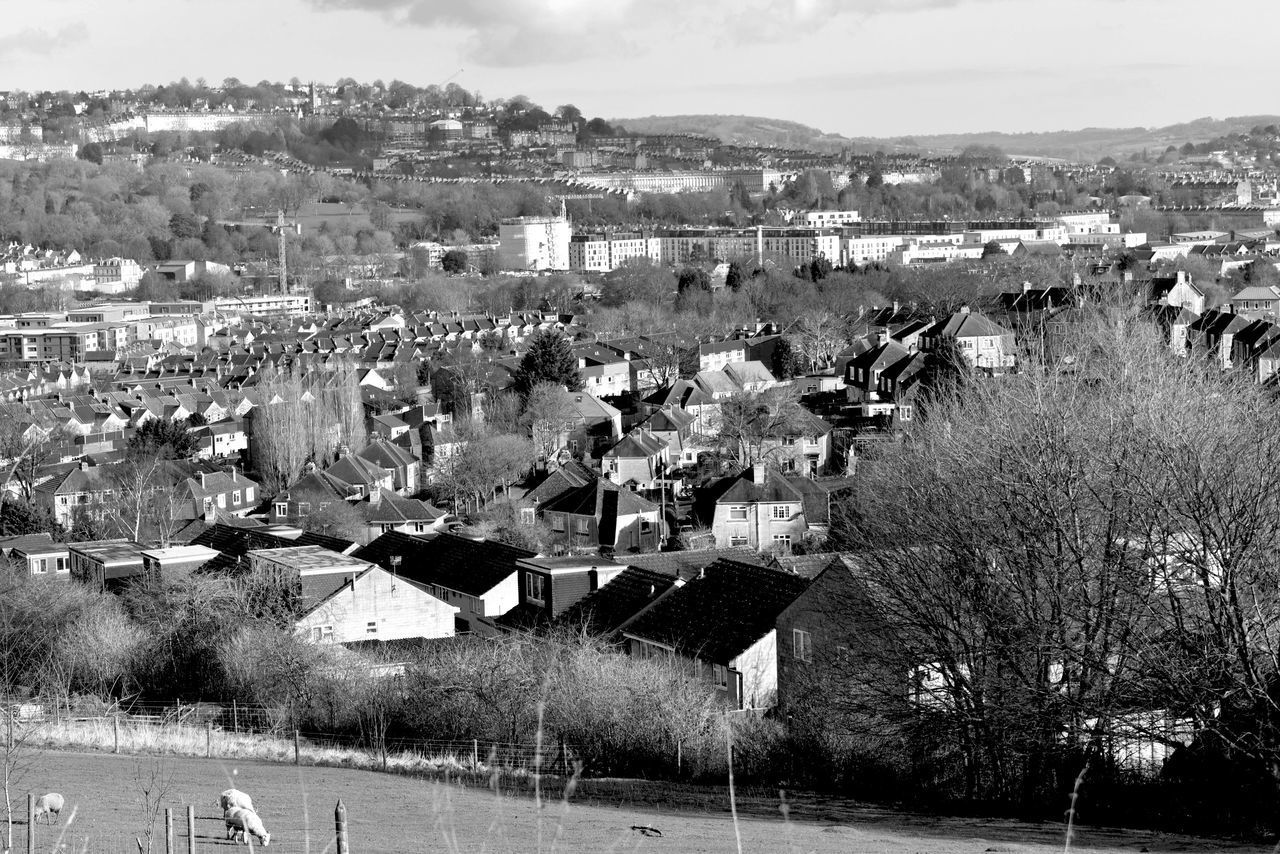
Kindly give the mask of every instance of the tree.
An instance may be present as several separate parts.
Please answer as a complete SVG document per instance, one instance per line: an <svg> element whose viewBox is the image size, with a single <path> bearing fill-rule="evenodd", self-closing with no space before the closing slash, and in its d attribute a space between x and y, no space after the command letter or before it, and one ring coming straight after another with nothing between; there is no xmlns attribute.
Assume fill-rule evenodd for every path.
<svg viewBox="0 0 1280 854"><path fill-rule="evenodd" d="M542 382L533 387L525 402L523 421L530 431L537 458L544 463L553 459L562 446L564 437L573 427L579 416L569 393L563 386L550 382Z"/></svg>
<svg viewBox="0 0 1280 854"><path fill-rule="evenodd" d="M468 264L468 256L465 250L457 249L452 249L445 252L441 257L441 267L446 273L453 274L457 274L466 272Z"/></svg>
<svg viewBox="0 0 1280 854"><path fill-rule="evenodd" d="M810 312L800 319L798 332L794 336L797 348L808 364L808 370L813 371L830 366L839 352L848 344L847 333L843 322L825 308Z"/></svg>
<svg viewBox="0 0 1280 854"><path fill-rule="evenodd" d="M527 349L513 377L512 388L523 398L527 398L536 386L546 383L561 386L569 391L577 391L582 388L583 382L577 359L573 353L568 338L560 331L553 329L539 329L530 337Z"/></svg>
<svg viewBox="0 0 1280 854"><path fill-rule="evenodd" d="M606 273L601 284L601 303L605 306L619 306L632 301L641 302L656 306L672 295L674 282L671 273L648 258L637 257L628 259L613 270Z"/></svg>
<svg viewBox="0 0 1280 854"><path fill-rule="evenodd" d="M77 158L99 165L103 164L103 153L101 145L95 142L91 142L81 147L77 153Z"/></svg>
<svg viewBox="0 0 1280 854"><path fill-rule="evenodd" d="M190 424L186 419L151 418L140 425L129 441L128 446L130 450L140 454L156 456L163 459L186 459L194 455L198 449L198 438L189 430Z"/></svg>
<svg viewBox="0 0 1280 854"><path fill-rule="evenodd" d="M730 262L726 276L725 284L728 289L735 293L741 289L744 279L744 275L739 262L735 260Z"/></svg>
<svg viewBox="0 0 1280 854"><path fill-rule="evenodd" d="M720 438L727 452L735 455L740 465L745 468L782 452L782 438L814 418L799 404L799 388L793 385L778 385L756 392L745 392L723 401L720 414Z"/></svg>
<svg viewBox="0 0 1280 854"><path fill-rule="evenodd" d="M677 278L677 289L680 294L701 291L710 291L711 287L710 277L707 271L701 267L687 266L681 269Z"/></svg>
<svg viewBox="0 0 1280 854"><path fill-rule="evenodd" d="M368 527L364 518L356 507L344 500L335 499L313 509L302 521L304 530L363 544L368 541Z"/></svg>
<svg viewBox="0 0 1280 854"><path fill-rule="evenodd" d="M913 422L909 440L884 447L836 519L832 546L860 552L858 604L844 600L878 628L860 642L859 663L840 674L838 694L821 714L856 716L865 732L918 744L915 763L956 781L951 794L1030 807L1056 803L1081 767L1098 777L1109 772L1108 742L1136 719L1128 710L1159 709L1188 720L1198 742L1227 762L1271 763L1280 757L1275 674L1280 658L1274 627L1280 614L1280 573L1273 555L1280 540L1280 490L1267 475L1280 461L1277 403L1255 384L1223 376L1215 364L1177 357L1136 312L1100 312L1045 352L1024 354L1025 371L939 396L928 419ZM921 673L912 704L903 675Z"/></svg>

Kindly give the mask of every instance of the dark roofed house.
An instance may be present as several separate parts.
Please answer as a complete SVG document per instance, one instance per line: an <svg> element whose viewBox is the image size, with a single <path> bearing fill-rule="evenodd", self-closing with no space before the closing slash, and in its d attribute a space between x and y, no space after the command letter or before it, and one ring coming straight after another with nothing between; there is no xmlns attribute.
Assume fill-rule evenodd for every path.
<svg viewBox="0 0 1280 854"><path fill-rule="evenodd" d="M497 620L498 627L508 630L526 631L548 626L567 609L621 573L626 567L600 555L582 556L534 557L519 561L518 580L520 603Z"/></svg>
<svg viewBox="0 0 1280 854"><path fill-rule="evenodd" d="M575 631L583 631L592 636L612 637L619 627L639 614L675 586L684 582L675 575L634 566L628 566L610 580L561 612L555 619L555 623Z"/></svg>
<svg viewBox="0 0 1280 854"><path fill-rule="evenodd" d="M731 708L768 709L775 703L777 690L777 651L775 624L778 615L806 589L808 582L804 578L757 565L722 559L707 567L699 576L670 591L620 627L630 654L636 657L687 661L697 675L710 680L721 692L725 705Z"/></svg>
<svg viewBox="0 0 1280 854"><path fill-rule="evenodd" d="M517 576L519 560L535 557L533 552L493 541L479 541L447 533L419 537L390 531L354 553L354 557L376 563L419 584L432 595L459 608L458 632L496 633L494 620L520 604Z"/></svg>
<svg viewBox="0 0 1280 854"><path fill-rule="evenodd" d="M626 489L621 489L609 480L602 478L566 492L540 506L539 512L549 525L557 542L569 549L653 550L661 544L663 523L659 506Z"/></svg>

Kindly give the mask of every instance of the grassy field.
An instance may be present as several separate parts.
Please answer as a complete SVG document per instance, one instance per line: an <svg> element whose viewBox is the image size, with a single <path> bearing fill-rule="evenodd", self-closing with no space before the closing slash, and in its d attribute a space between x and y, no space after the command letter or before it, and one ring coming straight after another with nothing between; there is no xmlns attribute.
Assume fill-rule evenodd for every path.
<svg viewBox="0 0 1280 854"><path fill-rule="evenodd" d="M153 779L165 783L160 805L175 808L175 850L186 852L185 804L196 805L197 851L233 851L212 800L230 785L250 793L271 835L271 851L323 854L333 851L333 808L340 797L348 808L350 852L492 852L496 854L540 854L554 852L737 852L733 820L711 802L700 812L693 796L671 798L683 807L660 806L670 787L617 782L583 785L586 801L545 800L540 810L532 797L499 795L490 790L345 768L303 767L262 762L44 751L34 756L19 784L19 791L61 791L68 799L59 826L37 826L37 850L121 854L138 850L134 840L147 825L142 790ZM977 854L981 852L1047 852L1063 850L1061 825L928 817L883 810L800 801L785 818L775 801L760 794L743 799L739 828L741 851L765 854L877 852L888 854ZM1079 828L1073 850L1093 852L1264 852L1265 847L1085 827ZM26 826L15 826L14 851L25 851ZM163 810L153 851L164 852ZM662 837L644 836L632 826L657 827Z"/></svg>

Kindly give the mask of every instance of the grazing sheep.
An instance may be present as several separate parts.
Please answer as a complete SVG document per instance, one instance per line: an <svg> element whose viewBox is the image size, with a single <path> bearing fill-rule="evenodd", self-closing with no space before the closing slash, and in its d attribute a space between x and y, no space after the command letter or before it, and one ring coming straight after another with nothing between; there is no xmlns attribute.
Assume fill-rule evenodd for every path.
<svg viewBox="0 0 1280 854"><path fill-rule="evenodd" d="M246 835L251 835L259 840L264 848L269 845L270 835L266 830L260 817L252 810L241 807L233 807L224 811L224 822L227 828L228 838L234 841L238 837L240 842L247 842Z"/></svg>
<svg viewBox="0 0 1280 854"><path fill-rule="evenodd" d="M233 788L223 791L218 798L217 804L224 812L234 807L242 807L251 811L255 811L251 798L248 794Z"/></svg>
<svg viewBox="0 0 1280 854"><path fill-rule="evenodd" d="M35 802L34 817L37 822L43 815L46 819L46 823L52 823L54 819L59 817L65 803L63 795L56 793L48 793L43 795Z"/></svg>

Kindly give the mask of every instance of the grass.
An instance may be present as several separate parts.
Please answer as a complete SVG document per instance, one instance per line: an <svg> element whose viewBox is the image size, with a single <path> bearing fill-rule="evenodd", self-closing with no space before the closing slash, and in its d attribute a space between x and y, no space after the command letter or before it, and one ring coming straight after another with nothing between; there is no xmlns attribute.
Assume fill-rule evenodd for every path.
<svg viewBox="0 0 1280 854"><path fill-rule="evenodd" d="M38 751L20 791L61 791L68 799L60 828L37 828L38 850L112 854L136 850L135 837L140 833L135 782L141 769L161 767L174 780L163 805L175 810L175 850L186 851L185 805L195 804L197 841L201 852L224 850L223 827L212 800L230 785L250 793L272 835L271 851L333 852L333 808L340 798L348 809L352 853L421 851L550 854L663 850L688 854L743 851L770 854L881 852L888 854L977 854L981 852L1044 853L1063 850L1063 824L937 817L765 789L737 787L735 824L725 788L631 780L539 778L526 774L497 774L483 762L474 768L469 757L392 753L387 756L388 774L376 773L382 758L363 751L302 744L302 766L293 766L293 740L214 732L211 745L218 758L204 759L206 731L192 727L121 724L120 755L111 755L115 736L110 722L88 720L44 725L28 743ZM1075 825L1071 849L1080 852L1264 852L1267 848ZM25 849L25 827L15 828L16 850ZM658 828L662 837L643 836L636 828ZM164 851L162 832L155 851ZM531 797L536 785L541 803Z"/></svg>

